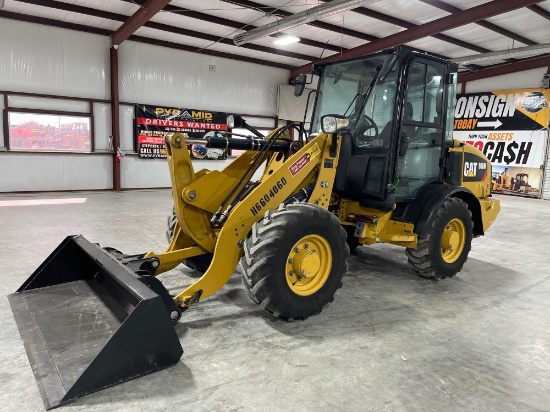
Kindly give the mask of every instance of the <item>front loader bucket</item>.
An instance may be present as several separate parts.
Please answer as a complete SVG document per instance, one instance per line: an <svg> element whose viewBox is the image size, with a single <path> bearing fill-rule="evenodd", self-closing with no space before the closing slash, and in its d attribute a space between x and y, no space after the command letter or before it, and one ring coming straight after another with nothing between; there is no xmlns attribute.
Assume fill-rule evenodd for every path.
<svg viewBox="0 0 550 412"><path fill-rule="evenodd" d="M89 242L83 236L68 236L16 292L8 296L22 339L46 409L50 409L73 401L80 396L160 370L178 362L183 351L161 297L139 281L138 276L97 245Z"/></svg>

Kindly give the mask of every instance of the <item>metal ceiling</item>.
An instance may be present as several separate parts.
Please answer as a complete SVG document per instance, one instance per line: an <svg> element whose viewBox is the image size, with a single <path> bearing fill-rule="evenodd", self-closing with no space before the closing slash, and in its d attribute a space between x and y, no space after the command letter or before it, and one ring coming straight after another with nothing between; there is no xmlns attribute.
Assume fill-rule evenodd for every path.
<svg viewBox="0 0 550 412"><path fill-rule="evenodd" d="M399 43L448 58L456 58L550 42L550 0L539 1L515 0L383 0L339 14L325 17L284 32L301 38L300 43L281 46L272 43L276 36L267 37L239 46L234 46L232 38L236 35L324 3L329 0L173 0L162 8L166 0L147 0L148 10L161 9L157 14L151 12L146 19L132 18L138 24L131 33L120 27L144 4L146 0L5 0L4 7L0 9L0 18L7 18L63 27L105 35L111 35L118 30L117 41L133 33L128 39L169 47L289 69L307 65L311 62L331 57L355 55L363 50L375 49L376 44L388 44L388 37L398 39ZM504 63L508 68L517 61L478 62L469 71ZM499 12L492 15L479 14L476 10L494 8ZM536 61L544 62L550 55L546 54Z"/></svg>

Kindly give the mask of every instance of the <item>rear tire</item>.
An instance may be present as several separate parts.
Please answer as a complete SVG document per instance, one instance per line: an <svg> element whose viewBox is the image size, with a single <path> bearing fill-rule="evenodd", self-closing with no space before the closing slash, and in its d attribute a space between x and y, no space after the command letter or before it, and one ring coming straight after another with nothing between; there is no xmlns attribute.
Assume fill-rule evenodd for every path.
<svg viewBox="0 0 550 412"><path fill-rule="evenodd" d="M448 198L443 203L429 229L427 236L418 238L417 248L406 248L408 262L414 271L423 277L436 280L454 276L461 270L471 249L471 243L473 236L473 226L471 214L466 203L459 198Z"/></svg>
<svg viewBox="0 0 550 412"><path fill-rule="evenodd" d="M202 255L196 256L189 258L183 260L182 263L189 268L201 273L204 273L209 267L213 257L213 253L208 253ZM171 243L177 221L175 211L173 208L172 214L168 217L167 222L167 227L166 235L168 243Z"/></svg>
<svg viewBox="0 0 550 412"><path fill-rule="evenodd" d="M335 216L321 207L305 203L297 203L281 206L273 212L267 212L264 218L253 226L251 236L245 241L244 248L245 253L241 260L243 271L243 283L255 303L274 316L288 320L303 319L321 312L325 305L333 301L336 290L342 286L342 278L347 269L347 259L349 249L345 241L346 233Z"/></svg>

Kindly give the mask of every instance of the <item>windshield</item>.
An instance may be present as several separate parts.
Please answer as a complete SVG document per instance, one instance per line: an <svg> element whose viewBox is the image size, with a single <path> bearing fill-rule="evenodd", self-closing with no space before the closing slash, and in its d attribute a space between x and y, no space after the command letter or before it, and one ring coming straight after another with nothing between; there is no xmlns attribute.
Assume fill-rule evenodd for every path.
<svg viewBox="0 0 550 412"><path fill-rule="evenodd" d="M376 83L368 96L368 90L379 69L383 64L388 55L378 55L359 60L332 64L326 67L320 80L318 100L311 128L312 134L321 132L320 121L321 117L328 114L335 114L348 117L350 121L350 130L360 132L363 137L370 137L374 139L392 119L395 100L397 77L397 64L393 65L385 79Z"/></svg>

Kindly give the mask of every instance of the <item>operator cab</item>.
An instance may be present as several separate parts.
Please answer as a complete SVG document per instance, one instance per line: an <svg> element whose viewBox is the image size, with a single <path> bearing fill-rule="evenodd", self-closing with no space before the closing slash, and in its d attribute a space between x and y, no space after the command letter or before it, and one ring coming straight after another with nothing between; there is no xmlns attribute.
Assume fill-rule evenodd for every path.
<svg viewBox="0 0 550 412"><path fill-rule="evenodd" d="M342 136L339 161L335 181L335 191L360 202L364 206L390 211L396 202L404 202L414 198L421 187L432 182L440 182L444 180L441 161L446 145L452 145L453 107L455 96L457 66L432 56L417 53L405 48L396 48L366 57L333 63L315 67L315 73L320 76L310 134L321 133L324 116L330 116L347 121L347 126L339 128L337 132Z"/></svg>

